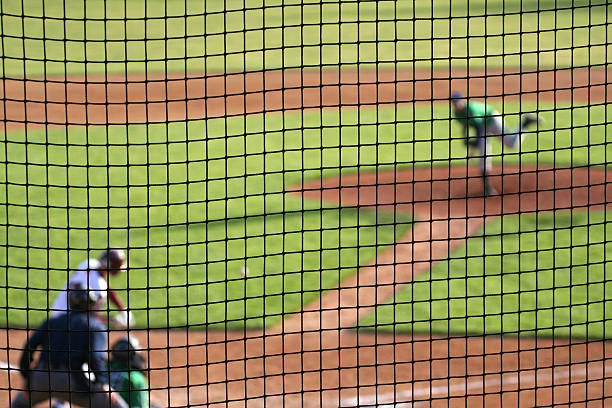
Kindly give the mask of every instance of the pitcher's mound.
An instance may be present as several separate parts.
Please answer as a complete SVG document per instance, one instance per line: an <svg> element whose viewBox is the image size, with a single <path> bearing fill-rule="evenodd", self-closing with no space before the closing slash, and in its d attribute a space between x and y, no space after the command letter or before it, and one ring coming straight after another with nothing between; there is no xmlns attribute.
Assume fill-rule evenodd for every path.
<svg viewBox="0 0 612 408"><path fill-rule="evenodd" d="M607 185L612 182L612 171L602 167L559 168L536 166L514 166L494 167L490 175L490 182L499 195L484 197L482 176L476 166L452 166L446 167L413 168L404 170L363 173L309 182L294 189L307 197L349 205L387 207L392 207L399 211L453 213L453 208L460 207L468 216L514 214L521 212L597 208L612 203L612 188Z"/></svg>

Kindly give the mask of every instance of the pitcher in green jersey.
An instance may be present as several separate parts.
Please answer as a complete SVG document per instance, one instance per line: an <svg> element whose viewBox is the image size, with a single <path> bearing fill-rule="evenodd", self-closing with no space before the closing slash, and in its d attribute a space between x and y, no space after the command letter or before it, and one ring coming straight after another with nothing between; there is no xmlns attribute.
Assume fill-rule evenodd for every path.
<svg viewBox="0 0 612 408"><path fill-rule="evenodd" d="M526 129L530 124L541 122L537 115L527 114L523 116L520 126L511 131L507 128L499 112L483 102L469 101L459 92L453 92L451 96L455 119L463 125L465 134L465 143L471 153L473 149L477 149L480 162L480 168L484 183L484 195L488 196L498 194L490 184L488 178L491 168L491 152L490 141L492 137L500 137L504 145L511 148L519 147L524 138ZM470 136L469 132L470 128L475 129L475 136Z"/></svg>

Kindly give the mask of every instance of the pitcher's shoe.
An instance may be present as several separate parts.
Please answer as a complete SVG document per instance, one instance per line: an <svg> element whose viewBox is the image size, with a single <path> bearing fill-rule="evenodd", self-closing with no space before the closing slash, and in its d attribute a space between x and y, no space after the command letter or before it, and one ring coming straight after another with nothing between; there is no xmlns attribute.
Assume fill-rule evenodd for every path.
<svg viewBox="0 0 612 408"><path fill-rule="evenodd" d="M489 197L498 195L498 192L492 187L487 183L485 184L484 193L485 197Z"/></svg>

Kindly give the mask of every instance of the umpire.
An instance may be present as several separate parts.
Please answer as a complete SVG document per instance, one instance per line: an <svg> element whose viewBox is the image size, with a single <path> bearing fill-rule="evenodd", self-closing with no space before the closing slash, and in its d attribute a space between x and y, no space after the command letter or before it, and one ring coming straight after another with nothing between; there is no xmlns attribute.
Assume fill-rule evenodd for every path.
<svg viewBox="0 0 612 408"><path fill-rule="evenodd" d="M26 390L19 393L11 404L11 408L26 408L54 398L67 401L76 406L98 408L127 408L128 406L119 395L110 389L108 371L106 367L107 357L107 327L89 312L98 300L96 291L77 289L69 292L70 312L49 319L37 328L26 343L20 362L20 369L27 385ZM96 377L92 383L85 375L82 368L85 362ZM31 368L34 352L40 347L40 354L35 367Z"/></svg>

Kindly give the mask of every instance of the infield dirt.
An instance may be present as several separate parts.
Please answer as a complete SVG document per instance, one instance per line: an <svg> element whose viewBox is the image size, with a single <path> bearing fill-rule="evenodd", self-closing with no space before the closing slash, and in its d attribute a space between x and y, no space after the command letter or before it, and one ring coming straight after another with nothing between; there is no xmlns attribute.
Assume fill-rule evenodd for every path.
<svg viewBox="0 0 612 408"><path fill-rule="evenodd" d="M475 98L539 100L583 103L612 101L612 93L606 70L585 68L527 72L490 70L468 73L464 70L382 71L293 70L211 75L179 74L164 76L157 74L121 76L100 76L57 78L42 80L3 79L0 83L0 120L5 121L7 130L48 125L93 125L158 122L271 112L326 108L364 108L384 105L441 102L448 102L451 89L460 90Z"/></svg>

